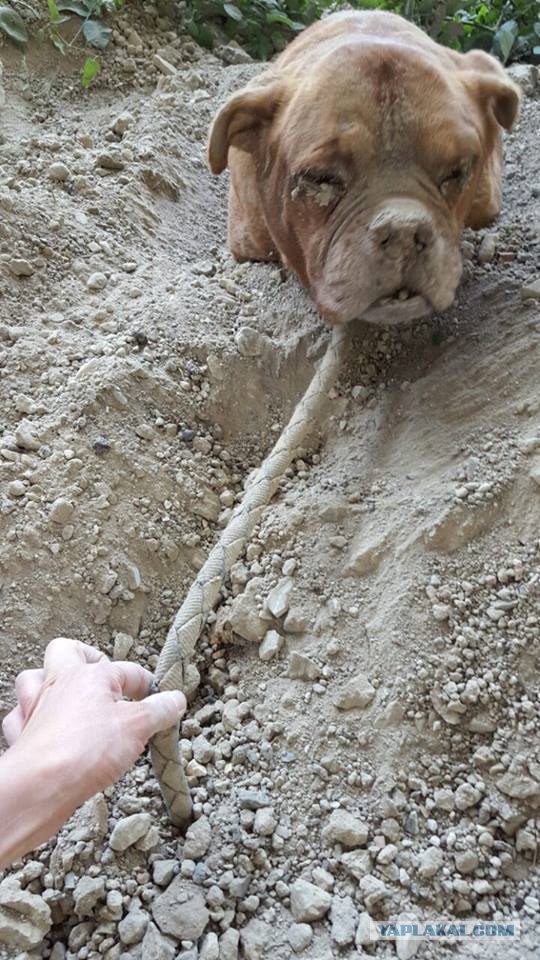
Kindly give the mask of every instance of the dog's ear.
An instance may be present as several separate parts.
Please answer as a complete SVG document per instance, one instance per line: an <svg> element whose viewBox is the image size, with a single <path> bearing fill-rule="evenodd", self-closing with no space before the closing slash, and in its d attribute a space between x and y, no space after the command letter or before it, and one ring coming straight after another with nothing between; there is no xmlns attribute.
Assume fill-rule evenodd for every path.
<svg viewBox="0 0 540 960"><path fill-rule="evenodd" d="M465 80L469 91L480 104L485 112L490 110L500 126L507 130L511 130L519 114L521 95L520 88L510 80L501 64L493 57L483 52L474 50L463 56L462 64L466 67Z"/></svg>
<svg viewBox="0 0 540 960"><path fill-rule="evenodd" d="M226 168L229 145L233 144L249 151L252 135L259 132L263 126L269 126L286 95L285 84L272 73L263 75L235 94L231 98L221 109L216 116L210 130L208 142L208 161L210 169L214 174L219 174Z"/></svg>

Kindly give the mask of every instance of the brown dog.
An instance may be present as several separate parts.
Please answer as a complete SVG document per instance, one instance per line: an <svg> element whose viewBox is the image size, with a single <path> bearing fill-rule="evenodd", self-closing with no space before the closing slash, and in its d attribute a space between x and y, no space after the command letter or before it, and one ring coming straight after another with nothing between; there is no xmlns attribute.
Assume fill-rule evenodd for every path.
<svg viewBox="0 0 540 960"><path fill-rule="evenodd" d="M439 46L414 25L395 15L380 12L346 13L330 16L303 32L265 72L232 97L216 116L209 137L209 165L214 174L230 167L229 244L238 260L279 260L295 271L328 323L343 323L360 316L378 322L409 320L451 305L462 272L458 237L463 226L482 228L498 215L501 204L501 128L510 129L519 111L519 93L495 58L477 50L464 55Z"/></svg>

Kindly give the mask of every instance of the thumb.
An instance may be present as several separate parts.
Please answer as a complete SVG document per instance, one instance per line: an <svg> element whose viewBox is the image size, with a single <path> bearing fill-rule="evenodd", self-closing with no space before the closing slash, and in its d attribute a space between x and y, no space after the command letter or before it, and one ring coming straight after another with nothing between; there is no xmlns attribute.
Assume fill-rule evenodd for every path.
<svg viewBox="0 0 540 960"><path fill-rule="evenodd" d="M139 702L138 706L141 710L145 737L148 739L156 733L167 729L173 726L185 712L187 704L184 694L179 691L167 691L154 694Z"/></svg>

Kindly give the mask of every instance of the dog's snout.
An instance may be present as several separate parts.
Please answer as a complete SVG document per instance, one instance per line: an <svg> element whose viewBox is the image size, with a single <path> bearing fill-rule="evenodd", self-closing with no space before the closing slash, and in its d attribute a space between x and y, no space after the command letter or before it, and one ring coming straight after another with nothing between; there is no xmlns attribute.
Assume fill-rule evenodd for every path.
<svg viewBox="0 0 540 960"><path fill-rule="evenodd" d="M429 247L433 240L434 234L433 226L429 213L418 206L405 202L401 202L378 211L371 222L369 230L375 244L388 256L402 255L419 255Z"/></svg>

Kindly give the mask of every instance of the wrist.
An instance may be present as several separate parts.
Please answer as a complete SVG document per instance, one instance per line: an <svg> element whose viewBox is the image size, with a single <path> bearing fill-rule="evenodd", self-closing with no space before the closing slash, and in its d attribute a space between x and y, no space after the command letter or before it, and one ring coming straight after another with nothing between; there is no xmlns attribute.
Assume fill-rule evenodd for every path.
<svg viewBox="0 0 540 960"><path fill-rule="evenodd" d="M0 811L3 829L0 838L0 868L7 866L10 862L44 842L54 835L80 804L76 783L65 763L55 757L55 750L38 751L25 744L23 735L7 752L0 756Z"/></svg>

